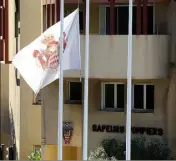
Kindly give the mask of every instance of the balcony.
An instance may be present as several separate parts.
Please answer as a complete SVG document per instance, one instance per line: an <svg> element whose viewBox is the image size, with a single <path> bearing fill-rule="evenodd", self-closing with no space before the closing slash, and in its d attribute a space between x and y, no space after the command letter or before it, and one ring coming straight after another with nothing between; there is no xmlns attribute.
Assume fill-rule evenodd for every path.
<svg viewBox="0 0 176 161"><path fill-rule="evenodd" d="M90 35L90 46L89 69L89 78L115 79L119 78L124 80L127 76L127 65L128 43L128 35L116 35L112 36L104 35ZM133 36L133 56L132 75L134 79L153 79L162 78L167 76L168 58L168 48L169 36L165 35L149 35L147 36L143 35L138 36ZM85 46L84 48L85 40L85 36L81 36L81 45L82 65L82 69L84 73ZM64 71L65 77L79 77L79 71Z"/></svg>

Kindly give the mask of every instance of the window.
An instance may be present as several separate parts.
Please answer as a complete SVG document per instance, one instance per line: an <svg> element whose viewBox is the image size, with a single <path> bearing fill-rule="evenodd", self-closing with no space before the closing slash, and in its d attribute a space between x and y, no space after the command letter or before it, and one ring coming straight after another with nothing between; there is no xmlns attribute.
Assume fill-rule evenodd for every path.
<svg viewBox="0 0 176 161"><path fill-rule="evenodd" d="M147 25L148 23L147 28L147 33L150 34L154 34L154 27L155 29L154 22L154 8L151 4L150 6L147 6ZM142 29L143 23L142 24L143 20L143 16L141 15L141 31L143 35ZM141 6L141 14L143 12L143 6Z"/></svg>
<svg viewBox="0 0 176 161"><path fill-rule="evenodd" d="M84 12L83 11L79 11L79 16L80 28L80 32L83 33L84 31Z"/></svg>
<svg viewBox="0 0 176 161"><path fill-rule="evenodd" d="M154 110L154 85L148 84L134 84L133 87L133 108L137 110Z"/></svg>
<svg viewBox="0 0 176 161"><path fill-rule="evenodd" d="M111 110L117 110L122 109L123 111L124 107L124 97L125 91L124 93L125 88L123 83L102 83L102 99L101 97L102 103L102 109Z"/></svg>
<svg viewBox="0 0 176 161"><path fill-rule="evenodd" d="M15 37L18 37L19 33L19 27L18 24L19 26L20 17L20 13L19 6L20 8L19 0L15 0L16 11L15 12Z"/></svg>
<svg viewBox="0 0 176 161"><path fill-rule="evenodd" d="M40 151L41 147L41 145L33 145L33 150L36 151Z"/></svg>
<svg viewBox="0 0 176 161"><path fill-rule="evenodd" d="M55 20L55 15L56 17L55 10L55 4L47 4L43 5L43 29L44 31L56 23Z"/></svg>
<svg viewBox="0 0 176 161"><path fill-rule="evenodd" d="M119 6L115 6L114 19L114 26L115 32L113 33L120 35L127 35L128 33L128 19L129 13L128 15L129 9L128 5L117 5ZM153 34L154 30L154 14L153 9L154 9L152 5L148 5L147 8L147 19L148 29L147 33L149 34ZM110 6L106 6L105 9L105 31L108 36L110 33ZM137 6L133 6L133 21L132 30L133 34L137 34L136 33L137 25L136 27L137 19ZM143 34L142 26L143 18L143 6L141 6L141 34ZM100 23L100 25L103 25L101 22Z"/></svg>
<svg viewBox="0 0 176 161"><path fill-rule="evenodd" d="M82 83L80 82L71 82L70 80L69 85L68 99L69 103L81 103L82 101Z"/></svg>
<svg viewBox="0 0 176 161"><path fill-rule="evenodd" d="M20 20L20 7L19 0L15 0L16 9L15 14L15 30L16 44L16 53L18 53L19 49L19 40L20 28L19 24Z"/></svg>

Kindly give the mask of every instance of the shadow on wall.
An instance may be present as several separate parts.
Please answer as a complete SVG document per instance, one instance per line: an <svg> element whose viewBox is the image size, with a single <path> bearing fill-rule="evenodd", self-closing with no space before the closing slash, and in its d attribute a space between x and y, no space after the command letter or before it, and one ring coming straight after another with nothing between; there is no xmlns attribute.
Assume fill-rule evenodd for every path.
<svg viewBox="0 0 176 161"><path fill-rule="evenodd" d="M11 104L10 103L10 108L9 113L10 111L9 115L10 127L10 145L16 145L16 136L15 129L14 116ZM16 158L18 161L18 151L17 147L15 147L16 151Z"/></svg>

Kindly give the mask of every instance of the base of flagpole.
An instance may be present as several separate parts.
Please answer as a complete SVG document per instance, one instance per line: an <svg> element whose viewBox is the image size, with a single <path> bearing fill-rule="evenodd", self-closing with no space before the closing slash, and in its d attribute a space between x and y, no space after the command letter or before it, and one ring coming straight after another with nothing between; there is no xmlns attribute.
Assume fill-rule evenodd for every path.
<svg viewBox="0 0 176 161"><path fill-rule="evenodd" d="M63 160L81 160L81 152L82 148L81 147L71 146L63 146ZM42 160L57 160L58 145L57 147L57 145L43 145L45 150L44 149L44 154L42 158Z"/></svg>

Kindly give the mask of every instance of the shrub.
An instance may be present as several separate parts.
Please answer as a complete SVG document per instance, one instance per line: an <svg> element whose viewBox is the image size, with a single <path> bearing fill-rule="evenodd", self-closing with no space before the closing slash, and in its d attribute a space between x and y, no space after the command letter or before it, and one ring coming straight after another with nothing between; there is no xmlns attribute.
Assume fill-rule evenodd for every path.
<svg viewBox="0 0 176 161"><path fill-rule="evenodd" d="M41 148L40 150L36 150L32 151L33 152L29 155L31 156L28 156L29 160L41 160Z"/></svg>
<svg viewBox="0 0 176 161"><path fill-rule="evenodd" d="M163 140L159 139L149 138L151 139L144 137L136 137L131 140L131 159L134 160L169 160L174 159L171 155L171 151L168 146ZM125 141L118 140L114 139L104 139L96 149L90 152L89 160L98 159L112 160L111 159L125 160L125 150L126 145Z"/></svg>
<svg viewBox="0 0 176 161"><path fill-rule="evenodd" d="M101 145L97 146L97 148L93 151L91 151L89 156L88 160L95 160L93 159L100 160L116 160L116 158L114 157L109 157L105 151L104 147Z"/></svg>

